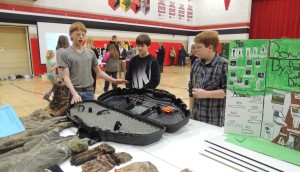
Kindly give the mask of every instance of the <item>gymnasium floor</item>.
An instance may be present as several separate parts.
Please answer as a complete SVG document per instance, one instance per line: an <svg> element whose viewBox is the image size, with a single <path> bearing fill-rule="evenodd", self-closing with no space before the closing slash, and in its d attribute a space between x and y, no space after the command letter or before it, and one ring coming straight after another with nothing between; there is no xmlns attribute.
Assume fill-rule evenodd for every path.
<svg viewBox="0 0 300 172"><path fill-rule="evenodd" d="M33 111L39 109L44 108L48 105L47 101L43 99L44 93L51 88L50 82L47 78L35 77L31 79L18 79L14 81L0 81L0 106L8 104L12 105L13 108L19 117L29 116ZM185 67L177 66L165 66L164 71L161 75L161 80L159 85L156 89L162 89L174 94L177 98L181 98L188 106L188 99L187 84L189 80L190 66L188 63ZM97 86L96 90L95 99L103 93L104 80L100 78L97 78ZM119 87L124 88L126 85L119 85ZM123 72L121 77L124 77ZM112 89L110 84L110 89Z"/></svg>

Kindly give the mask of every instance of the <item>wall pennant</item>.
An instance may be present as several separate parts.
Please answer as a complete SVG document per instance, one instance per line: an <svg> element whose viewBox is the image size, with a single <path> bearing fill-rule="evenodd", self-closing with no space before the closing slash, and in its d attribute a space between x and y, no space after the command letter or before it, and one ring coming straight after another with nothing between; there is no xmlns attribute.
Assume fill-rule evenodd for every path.
<svg viewBox="0 0 300 172"><path fill-rule="evenodd" d="M229 8L230 2L230 0L224 0L225 8L226 12Z"/></svg>
<svg viewBox="0 0 300 172"><path fill-rule="evenodd" d="M120 0L108 0L108 4L114 11L117 10L120 6Z"/></svg>
<svg viewBox="0 0 300 172"><path fill-rule="evenodd" d="M164 18L166 13L166 7L165 0L159 0L158 3L158 18Z"/></svg>
<svg viewBox="0 0 300 172"><path fill-rule="evenodd" d="M182 2L182 4L179 4L178 11L179 22L180 21L184 21L185 17L185 6Z"/></svg>
<svg viewBox="0 0 300 172"><path fill-rule="evenodd" d="M136 14L140 11L141 7L141 3L140 0L132 0L131 5L130 5L133 12Z"/></svg>
<svg viewBox="0 0 300 172"><path fill-rule="evenodd" d="M141 0L141 11L145 14L143 15L147 15L150 11L150 0Z"/></svg>
<svg viewBox="0 0 300 172"><path fill-rule="evenodd" d="M127 12L130 8L131 0L120 0L120 6L123 11Z"/></svg>
<svg viewBox="0 0 300 172"><path fill-rule="evenodd" d="M188 5L187 12L187 20L188 22L192 22L193 18L193 6L192 5Z"/></svg>
<svg viewBox="0 0 300 172"><path fill-rule="evenodd" d="M175 19L176 14L176 10L175 1L170 0L169 5L169 19L171 19L171 20Z"/></svg>

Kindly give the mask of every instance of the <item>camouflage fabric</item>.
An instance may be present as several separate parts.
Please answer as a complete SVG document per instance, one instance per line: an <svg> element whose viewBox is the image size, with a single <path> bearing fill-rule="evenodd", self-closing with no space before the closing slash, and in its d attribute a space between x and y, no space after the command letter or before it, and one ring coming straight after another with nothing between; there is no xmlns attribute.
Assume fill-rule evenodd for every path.
<svg viewBox="0 0 300 172"><path fill-rule="evenodd" d="M54 127L50 127L46 126L48 127L42 127L24 131L24 132L16 134L11 136L5 137L0 139L0 153L6 152L19 147L23 146L25 143L41 136L41 135L54 129Z"/></svg>
<svg viewBox="0 0 300 172"><path fill-rule="evenodd" d="M34 112L33 112L29 117L21 118L22 123L26 129L25 131L20 133L5 137L0 139L0 153L6 152L11 150L22 146L27 142L39 137L43 134L55 129L58 131L60 131L66 128L72 127L73 123L69 121L68 121L67 117L51 117L46 111L42 110L38 110Z"/></svg>
<svg viewBox="0 0 300 172"><path fill-rule="evenodd" d="M158 170L151 162L147 161L148 162L134 162L126 166L119 169L115 169L115 172L158 172Z"/></svg>
<svg viewBox="0 0 300 172"><path fill-rule="evenodd" d="M50 115L55 116L60 116L64 113L67 108L69 104L69 91L68 87L64 84L65 83L60 81L55 84L54 85L52 89L54 94L54 96L50 103L49 102L49 106L45 108L49 113Z"/></svg>
<svg viewBox="0 0 300 172"><path fill-rule="evenodd" d="M24 117L20 119L25 128L28 129L38 128L42 126L56 127L62 129L67 128L72 126L72 123L66 116L52 117L47 110L40 109L33 112L33 113L28 116L30 117Z"/></svg>
<svg viewBox="0 0 300 172"><path fill-rule="evenodd" d="M120 153L107 154L96 157L98 158L87 162L81 166L83 172L107 172L111 170L116 165L130 161L132 158L133 157L129 154L124 152L120 152Z"/></svg>
<svg viewBox="0 0 300 172"><path fill-rule="evenodd" d="M81 153L77 154L73 156L72 157L70 163L71 161L71 165L75 165L77 166L82 164L86 162L96 158L102 155L107 154L111 154L115 152L115 149L111 146L105 143L102 144L94 148Z"/></svg>
<svg viewBox="0 0 300 172"><path fill-rule="evenodd" d="M84 151L88 149L88 139L80 139L76 136L68 137L64 137L66 138L60 136L58 131L52 130L45 134L41 135L41 137L34 139L24 144L24 146L5 153L0 155L0 171L7 172L25 171L32 172L37 171L41 171L46 168L53 166L53 165L62 163L63 161L75 153Z"/></svg>

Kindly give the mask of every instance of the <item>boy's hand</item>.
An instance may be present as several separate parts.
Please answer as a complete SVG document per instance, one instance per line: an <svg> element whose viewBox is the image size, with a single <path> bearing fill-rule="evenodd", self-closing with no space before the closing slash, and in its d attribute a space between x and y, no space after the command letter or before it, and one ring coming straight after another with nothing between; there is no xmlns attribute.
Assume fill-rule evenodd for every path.
<svg viewBox="0 0 300 172"><path fill-rule="evenodd" d="M76 92L75 95L72 96L71 104L82 102L82 99L80 95Z"/></svg>
<svg viewBox="0 0 300 172"><path fill-rule="evenodd" d="M127 80L123 79L114 79L113 83L116 84L124 84L129 83Z"/></svg>
<svg viewBox="0 0 300 172"><path fill-rule="evenodd" d="M196 98L208 98L207 91L203 89L199 88L193 88L192 91L193 97Z"/></svg>

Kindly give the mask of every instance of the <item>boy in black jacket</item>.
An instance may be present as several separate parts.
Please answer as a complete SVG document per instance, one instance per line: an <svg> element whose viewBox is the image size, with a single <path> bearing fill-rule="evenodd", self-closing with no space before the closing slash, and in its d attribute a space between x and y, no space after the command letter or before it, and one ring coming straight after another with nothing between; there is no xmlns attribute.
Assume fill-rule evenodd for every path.
<svg viewBox="0 0 300 172"><path fill-rule="evenodd" d="M154 56L150 54L149 55L148 49L151 43L151 41L150 37L146 34L141 34L136 38L136 42L138 51L139 54L131 58L125 79L129 82L126 86L128 88L149 88L154 89L159 85L160 79L160 72L158 62Z"/></svg>

